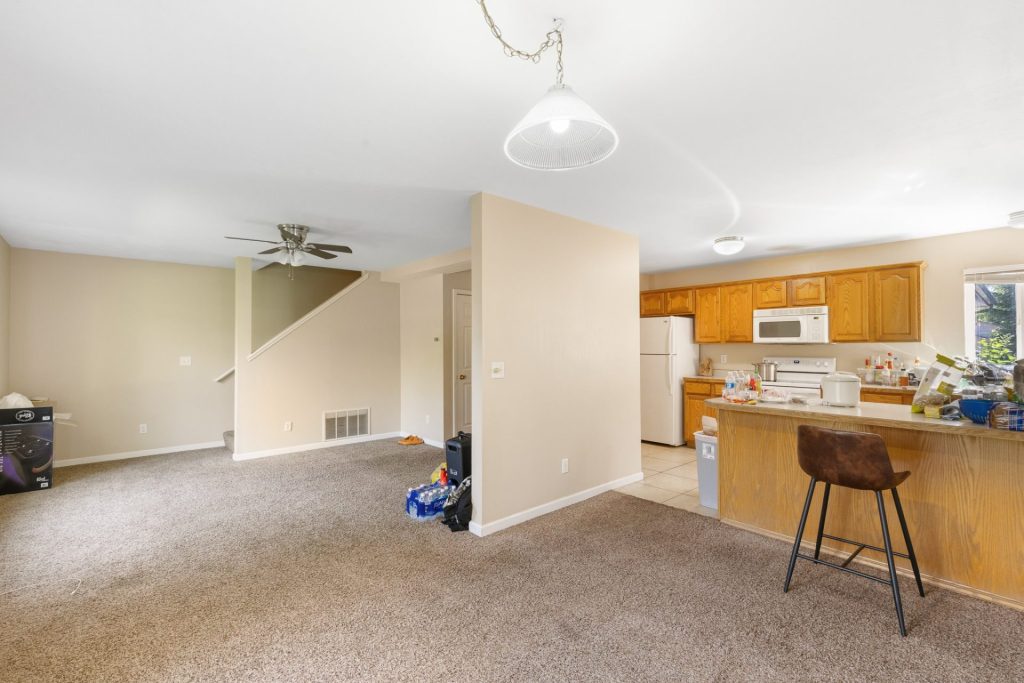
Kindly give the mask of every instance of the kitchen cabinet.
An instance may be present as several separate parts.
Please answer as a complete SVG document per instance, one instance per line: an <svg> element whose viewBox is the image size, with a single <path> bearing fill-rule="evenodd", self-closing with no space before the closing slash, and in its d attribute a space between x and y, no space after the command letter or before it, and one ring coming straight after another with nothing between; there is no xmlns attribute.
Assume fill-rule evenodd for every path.
<svg viewBox="0 0 1024 683"><path fill-rule="evenodd" d="M867 271L852 271L827 275L827 299L829 307L830 325L830 341L835 342L852 342L871 341L870 304L871 274Z"/></svg>
<svg viewBox="0 0 1024 683"><path fill-rule="evenodd" d="M912 404L915 392L909 391L891 389L867 387L862 387L860 396L860 400L864 402L875 403L882 403L908 406Z"/></svg>
<svg viewBox="0 0 1024 683"><path fill-rule="evenodd" d="M754 307L759 309L784 308L788 306L788 284L786 280L772 280L770 281L761 281L754 283Z"/></svg>
<svg viewBox="0 0 1024 683"><path fill-rule="evenodd" d="M918 266L877 269L871 272L872 280L873 341L921 341L921 308L920 285L921 271Z"/></svg>
<svg viewBox="0 0 1024 683"><path fill-rule="evenodd" d="M666 315L693 315L695 311L694 298L694 293L693 289L678 289L665 292L666 302Z"/></svg>
<svg viewBox="0 0 1024 683"><path fill-rule="evenodd" d="M789 287L788 298L788 306L821 306L826 304L826 279L823 275L790 279L788 283Z"/></svg>
<svg viewBox="0 0 1024 683"><path fill-rule="evenodd" d="M753 283L741 283L721 287L722 311L722 342L753 342Z"/></svg>
<svg viewBox="0 0 1024 683"><path fill-rule="evenodd" d="M699 343L720 343L722 339L722 287L716 287L695 288L695 313L694 342Z"/></svg>
<svg viewBox="0 0 1024 683"><path fill-rule="evenodd" d="M724 387L724 379L718 378L685 378L683 383L684 395L684 438L687 444L693 447L694 443L693 433L702 430L702 416L717 417L717 409L705 403L708 398L720 398Z"/></svg>
<svg viewBox="0 0 1024 683"><path fill-rule="evenodd" d="M640 316L661 316L666 314L666 301L665 292L641 292L640 297Z"/></svg>

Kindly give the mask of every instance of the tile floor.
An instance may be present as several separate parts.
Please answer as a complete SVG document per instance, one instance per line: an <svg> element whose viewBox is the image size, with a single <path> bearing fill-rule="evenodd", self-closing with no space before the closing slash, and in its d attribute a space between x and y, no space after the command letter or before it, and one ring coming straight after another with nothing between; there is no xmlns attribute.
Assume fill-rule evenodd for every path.
<svg viewBox="0 0 1024 683"><path fill-rule="evenodd" d="M701 506L699 502L696 457L696 452L693 448L683 447L672 447L643 442L641 445L643 481L628 485L616 490L620 492L714 518L718 517L717 511Z"/></svg>

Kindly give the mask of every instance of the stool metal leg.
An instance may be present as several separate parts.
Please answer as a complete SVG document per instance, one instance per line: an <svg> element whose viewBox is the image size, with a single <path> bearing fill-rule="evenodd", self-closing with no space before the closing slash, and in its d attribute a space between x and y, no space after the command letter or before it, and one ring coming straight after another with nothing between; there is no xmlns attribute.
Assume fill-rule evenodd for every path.
<svg viewBox="0 0 1024 683"><path fill-rule="evenodd" d="M788 592L794 570L808 515L810 506L812 501L817 480L812 477L809 484L808 491L798 527L784 585L784 592Z"/></svg>
<svg viewBox="0 0 1024 683"><path fill-rule="evenodd" d="M883 496L881 491L876 491L876 497L879 513L883 536L885 552L888 564L890 579L894 602L898 618L900 632L901 636L906 636L906 628L898 581L885 509Z"/></svg>
<svg viewBox="0 0 1024 683"><path fill-rule="evenodd" d="M897 490L894 487L891 491L905 541L909 557L918 588L920 596L925 597L925 592L915 552L912 543L904 513Z"/></svg>
<svg viewBox="0 0 1024 683"><path fill-rule="evenodd" d="M822 542L828 504L830 495L831 483L826 482L824 491L820 519L815 548L814 558L819 560Z"/></svg>

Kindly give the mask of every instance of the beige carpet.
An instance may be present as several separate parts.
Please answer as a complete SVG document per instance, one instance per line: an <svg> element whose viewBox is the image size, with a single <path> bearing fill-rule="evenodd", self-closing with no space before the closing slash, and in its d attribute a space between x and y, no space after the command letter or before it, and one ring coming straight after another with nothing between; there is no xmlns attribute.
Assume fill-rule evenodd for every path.
<svg viewBox="0 0 1024 683"><path fill-rule="evenodd" d="M790 595L781 592L788 547L697 515L611 492L485 539L406 519L402 510L404 489L423 480L441 457L430 447L404 448L381 442L237 464L222 449L57 470L55 490L0 498L0 680L13 681L210 681L463 680L467 681L1018 680L1024 678L1024 614L935 589L924 600L905 590L909 638L899 639L886 587L801 563Z"/></svg>

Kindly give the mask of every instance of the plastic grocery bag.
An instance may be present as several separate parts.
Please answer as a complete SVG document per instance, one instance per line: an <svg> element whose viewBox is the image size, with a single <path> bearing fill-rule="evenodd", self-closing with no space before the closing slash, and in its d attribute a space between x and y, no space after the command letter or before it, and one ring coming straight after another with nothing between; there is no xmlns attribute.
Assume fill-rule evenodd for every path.
<svg viewBox="0 0 1024 683"><path fill-rule="evenodd" d="M937 353L936 359L926 372L914 397L912 405L912 413L925 413L925 407L930 405L937 406L944 405L954 393L969 365L968 361L961 359L953 359Z"/></svg>
<svg viewBox="0 0 1024 683"><path fill-rule="evenodd" d="M14 392L0 398L0 409L9 409L32 408L35 406L27 396Z"/></svg>

